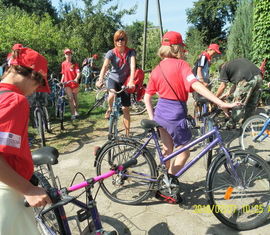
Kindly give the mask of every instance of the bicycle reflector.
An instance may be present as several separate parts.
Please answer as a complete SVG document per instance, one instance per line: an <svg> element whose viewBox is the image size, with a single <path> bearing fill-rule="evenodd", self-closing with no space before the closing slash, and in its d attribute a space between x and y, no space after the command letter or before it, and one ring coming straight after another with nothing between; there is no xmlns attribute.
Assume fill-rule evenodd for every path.
<svg viewBox="0 0 270 235"><path fill-rule="evenodd" d="M226 200L229 200L231 197L231 195L233 191L233 187L228 187L226 192L224 196L225 201Z"/></svg>

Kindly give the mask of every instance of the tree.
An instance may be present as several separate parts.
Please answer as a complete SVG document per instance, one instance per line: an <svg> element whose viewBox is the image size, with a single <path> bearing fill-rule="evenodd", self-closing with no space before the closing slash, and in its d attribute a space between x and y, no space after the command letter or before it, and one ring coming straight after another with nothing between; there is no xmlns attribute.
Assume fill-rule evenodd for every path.
<svg viewBox="0 0 270 235"><path fill-rule="evenodd" d="M253 16L253 0L241 0L236 12L235 19L232 24L228 38L227 48L227 52L226 55L228 60L232 60L233 59L243 57L241 58L246 58L251 60L252 43L252 37L253 19L252 14Z"/></svg>
<svg viewBox="0 0 270 235"><path fill-rule="evenodd" d="M57 19L57 14L56 10L52 5L50 0L0 0L0 6L11 7L18 7L18 8L27 12L31 14L33 14L33 13L40 16L44 15L46 13L50 15L53 19Z"/></svg>
<svg viewBox="0 0 270 235"><path fill-rule="evenodd" d="M254 0L254 10L253 17L254 25L253 29L252 52L253 50L252 57L254 62L258 65L260 65L264 59L267 59L266 68L266 73L265 75L267 80L270 81L270 14L269 16L270 8L270 1L268 0Z"/></svg>
<svg viewBox="0 0 270 235"><path fill-rule="evenodd" d="M205 50L206 46L204 43L204 34L198 30L198 29L193 26L194 27L190 27L187 33L187 39L185 42L185 43L187 46L187 61L192 65L193 65L202 51Z"/></svg>
<svg viewBox="0 0 270 235"><path fill-rule="evenodd" d="M237 6L237 0L200 0L195 2L194 3L194 7L187 10L187 22L193 24L195 28L205 35L204 40L204 44L210 44L210 43L218 40L222 40L226 39L226 31L225 27L227 22L231 22L233 20L234 16Z"/></svg>

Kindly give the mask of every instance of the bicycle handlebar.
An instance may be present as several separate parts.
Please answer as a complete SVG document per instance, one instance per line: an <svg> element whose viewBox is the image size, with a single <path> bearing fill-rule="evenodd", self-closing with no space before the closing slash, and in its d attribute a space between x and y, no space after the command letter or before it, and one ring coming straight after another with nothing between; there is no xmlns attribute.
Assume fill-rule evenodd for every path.
<svg viewBox="0 0 270 235"><path fill-rule="evenodd" d="M122 86L120 91L116 91L112 89L108 89L108 91L114 93L115 94L119 94L130 87L126 86Z"/></svg>

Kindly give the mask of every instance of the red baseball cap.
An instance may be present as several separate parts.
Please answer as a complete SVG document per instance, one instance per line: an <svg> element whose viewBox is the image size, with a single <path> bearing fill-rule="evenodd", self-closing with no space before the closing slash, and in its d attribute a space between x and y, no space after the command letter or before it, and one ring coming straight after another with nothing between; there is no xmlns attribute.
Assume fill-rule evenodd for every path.
<svg viewBox="0 0 270 235"><path fill-rule="evenodd" d="M50 92L50 90L47 79L48 64L46 58L34 50L33 50L29 48L21 48L20 47L18 55L16 58L12 58L10 62L11 65L18 65L33 69L33 70L42 74L43 78L45 81L45 86L42 86L38 87L37 92Z"/></svg>
<svg viewBox="0 0 270 235"><path fill-rule="evenodd" d="M23 46L22 44L14 44L12 48L12 50L18 50L24 47Z"/></svg>
<svg viewBox="0 0 270 235"><path fill-rule="evenodd" d="M94 59L98 59L98 55L96 54L94 54L93 57Z"/></svg>
<svg viewBox="0 0 270 235"><path fill-rule="evenodd" d="M219 45L217 44L210 44L208 48L209 49L211 49L215 51L216 53L221 54L221 52L219 50Z"/></svg>
<svg viewBox="0 0 270 235"><path fill-rule="evenodd" d="M68 48L64 50L64 54L68 54L68 53L72 54L72 50L71 50Z"/></svg>
<svg viewBox="0 0 270 235"><path fill-rule="evenodd" d="M181 34L177 32L173 31L167 31L169 32L165 33L162 39L162 45L168 46L175 45L179 45L186 46L183 42Z"/></svg>

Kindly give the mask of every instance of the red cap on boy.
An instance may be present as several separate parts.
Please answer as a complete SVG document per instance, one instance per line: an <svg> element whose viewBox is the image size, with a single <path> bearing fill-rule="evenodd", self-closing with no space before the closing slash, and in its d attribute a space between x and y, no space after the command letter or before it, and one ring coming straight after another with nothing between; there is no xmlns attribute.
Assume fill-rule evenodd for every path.
<svg viewBox="0 0 270 235"><path fill-rule="evenodd" d="M187 46L183 43L182 36L180 33L173 31L167 31L169 32L165 33L162 39L162 45L169 46L174 45L178 45Z"/></svg>
<svg viewBox="0 0 270 235"><path fill-rule="evenodd" d="M18 65L33 69L34 71L38 72L43 75L43 79L45 80L46 85L44 86L40 86L37 90L37 92L50 92L50 90L47 79L48 64L46 58L34 50L33 50L29 48L20 48L18 54L17 58L12 58L10 62L11 65Z"/></svg>

